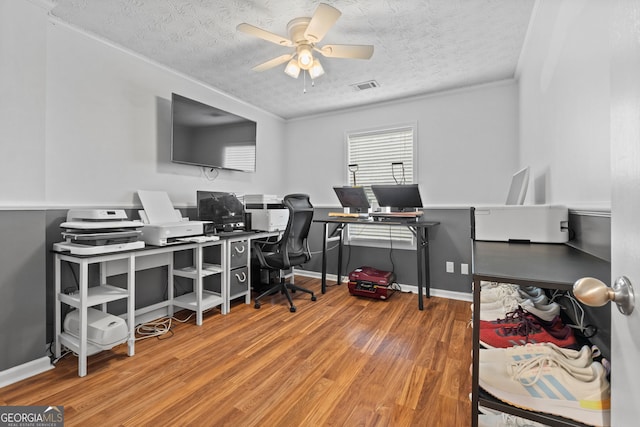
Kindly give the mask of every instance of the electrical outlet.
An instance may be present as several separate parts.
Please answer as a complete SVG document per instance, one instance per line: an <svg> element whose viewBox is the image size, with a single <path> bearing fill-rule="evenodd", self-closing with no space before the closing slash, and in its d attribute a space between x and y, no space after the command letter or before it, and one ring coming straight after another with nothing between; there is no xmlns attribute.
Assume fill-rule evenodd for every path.
<svg viewBox="0 0 640 427"><path fill-rule="evenodd" d="M469 273L468 264L464 263L462 263L461 266L461 274L466 275L470 274Z"/></svg>
<svg viewBox="0 0 640 427"><path fill-rule="evenodd" d="M449 273L453 273L454 271L454 262L446 262L446 272Z"/></svg>

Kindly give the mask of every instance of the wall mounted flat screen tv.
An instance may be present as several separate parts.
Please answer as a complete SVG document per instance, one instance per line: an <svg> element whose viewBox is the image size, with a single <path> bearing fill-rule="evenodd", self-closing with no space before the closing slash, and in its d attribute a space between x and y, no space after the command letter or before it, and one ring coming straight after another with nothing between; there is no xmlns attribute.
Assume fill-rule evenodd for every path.
<svg viewBox="0 0 640 427"><path fill-rule="evenodd" d="M171 106L172 121L171 158L172 162L211 168L227 169L248 172L254 172L256 167L256 144L257 126L256 122L251 120L174 93Z"/></svg>

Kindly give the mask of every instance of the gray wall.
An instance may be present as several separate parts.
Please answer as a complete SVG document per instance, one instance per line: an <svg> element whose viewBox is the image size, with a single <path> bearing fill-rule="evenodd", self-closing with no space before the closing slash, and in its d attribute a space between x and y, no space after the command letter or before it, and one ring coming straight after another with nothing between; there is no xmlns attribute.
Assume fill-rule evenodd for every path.
<svg viewBox="0 0 640 427"><path fill-rule="evenodd" d="M0 371L38 359L45 355L45 290L46 282L45 265L46 251L43 233L46 214L42 211L0 211L0 249L0 326Z"/></svg>

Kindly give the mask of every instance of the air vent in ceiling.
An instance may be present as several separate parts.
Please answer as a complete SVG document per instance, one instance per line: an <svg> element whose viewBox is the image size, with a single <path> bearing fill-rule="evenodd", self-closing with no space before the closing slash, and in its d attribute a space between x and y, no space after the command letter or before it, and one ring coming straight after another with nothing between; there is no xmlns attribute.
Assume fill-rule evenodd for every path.
<svg viewBox="0 0 640 427"><path fill-rule="evenodd" d="M354 84L350 85L356 90L359 91L376 88L380 86L379 85L375 80L372 80L368 81Z"/></svg>

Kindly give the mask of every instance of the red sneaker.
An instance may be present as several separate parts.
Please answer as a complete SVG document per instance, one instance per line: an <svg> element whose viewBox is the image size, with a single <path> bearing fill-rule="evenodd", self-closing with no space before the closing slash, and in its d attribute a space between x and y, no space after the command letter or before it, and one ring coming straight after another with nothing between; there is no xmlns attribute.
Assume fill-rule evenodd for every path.
<svg viewBox="0 0 640 427"><path fill-rule="evenodd" d="M536 322L528 316L524 316L518 324L507 324L493 328L480 328L480 344L486 348L503 348L532 343L550 342L560 347L571 348L577 348L578 345L572 330L567 326L563 324L559 316L547 325L543 325Z"/></svg>

